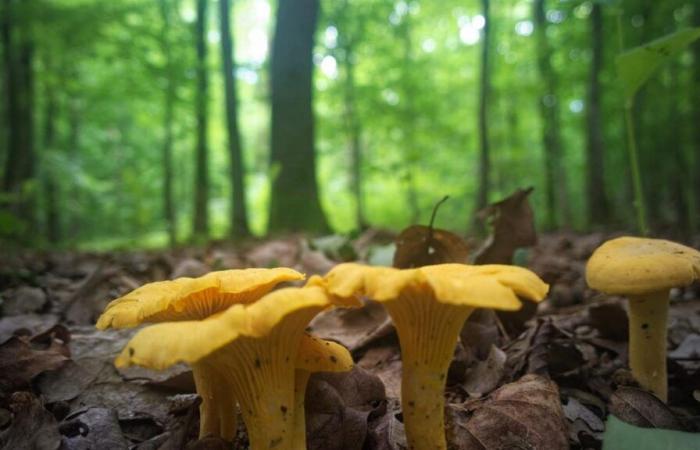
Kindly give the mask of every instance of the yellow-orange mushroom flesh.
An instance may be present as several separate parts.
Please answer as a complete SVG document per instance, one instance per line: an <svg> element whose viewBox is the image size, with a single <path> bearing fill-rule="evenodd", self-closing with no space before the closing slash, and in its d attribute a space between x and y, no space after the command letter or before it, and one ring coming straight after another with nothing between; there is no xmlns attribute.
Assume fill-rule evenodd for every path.
<svg viewBox="0 0 700 450"><path fill-rule="evenodd" d="M251 449L258 450L273 448L281 450L293 449L295 368L297 353L305 328L314 315L330 305L326 293L319 287L280 289L249 305L237 305L218 315L205 320L159 324L141 330L130 342L116 361L117 365L138 364L157 369L164 368L181 361L213 368L221 380L225 380L232 395L223 399L224 407L215 396L212 405L213 410L225 408L231 397L237 399L248 434Z"/></svg>
<svg viewBox="0 0 700 450"><path fill-rule="evenodd" d="M195 278L184 277L173 280L148 283L109 303L95 325L99 329L133 327L145 322L160 322L204 319L228 308L234 304L245 304L255 301L283 282L300 280L304 278L303 274L288 268L276 268L266 269L253 268L249 269L236 269L211 272L201 277Z"/></svg>
<svg viewBox="0 0 700 450"><path fill-rule="evenodd" d="M326 277L330 292L339 296L363 295L383 303L395 324L402 352L402 382L401 399L408 446L413 450L446 449L444 422L444 390L447 372L461 327L473 310L479 306L507 310L517 310L521 305L516 294L539 302L547 292L547 285L529 270L511 266L470 266L458 264L444 264L411 269L374 268L351 263L340 265L330 271Z"/></svg>
<svg viewBox="0 0 700 450"><path fill-rule="evenodd" d="M668 396L666 357L667 347L667 322L670 288L688 285L700 277L700 252L692 248L667 240L631 237L622 237L607 241L594 251L586 266L586 278L590 287L609 294L622 295L628 297L629 339L629 362L632 373L641 386L649 390L666 403Z"/></svg>

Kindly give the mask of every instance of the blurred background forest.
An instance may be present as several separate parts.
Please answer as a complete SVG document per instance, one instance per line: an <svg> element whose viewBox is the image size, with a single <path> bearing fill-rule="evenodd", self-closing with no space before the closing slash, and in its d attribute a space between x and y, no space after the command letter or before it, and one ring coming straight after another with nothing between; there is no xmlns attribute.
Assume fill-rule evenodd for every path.
<svg viewBox="0 0 700 450"><path fill-rule="evenodd" d="M635 217L623 112L625 100L613 62L623 48L631 48L686 27L700 26L700 4L695 0L580 1L576 0L117 0L0 0L2 71L0 125L0 233L6 244L107 249L129 245L148 246L291 231L348 232L370 226L400 229L412 223L427 223L434 204L446 194L453 198L442 207L437 226L463 232L473 225L474 212L520 187L534 186L531 198L540 229L635 229ZM637 95L632 114L650 226L658 232L686 236L699 230L700 191L700 46L697 42L661 68Z"/></svg>

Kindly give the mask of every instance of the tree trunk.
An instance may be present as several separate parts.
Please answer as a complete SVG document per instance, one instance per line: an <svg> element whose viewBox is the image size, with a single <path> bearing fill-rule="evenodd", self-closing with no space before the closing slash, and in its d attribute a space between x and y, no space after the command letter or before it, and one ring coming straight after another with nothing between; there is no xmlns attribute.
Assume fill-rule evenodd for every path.
<svg viewBox="0 0 700 450"><path fill-rule="evenodd" d="M170 37L171 20L170 5L170 0L161 0L160 4L163 23L161 33L161 43L165 61L164 72L166 84L164 99L164 108L163 127L164 137L162 147L163 179L162 193L163 197L163 209L169 243L171 247L175 245L177 237L177 229L173 197L173 165L172 161L173 145L173 123L175 96L175 83L173 70Z"/></svg>
<svg viewBox="0 0 700 450"><path fill-rule="evenodd" d="M197 125L196 150L195 161L194 214L193 233L195 238L206 238L208 234L208 161L207 136L208 112L207 104L208 98L207 52L206 34L207 26L207 6L208 0L197 0L196 6L197 14L195 29L196 48L197 58L196 75L197 83L196 87L195 110Z"/></svg>
<svg viewBox="0 0 700 450"><path fill-rule="evenodd" d="M354 45L348 42L344 47L345 53L344 57L345 61L344 100L344 115L350 141L350 167L351 171L350 175L352 192L355 199L355 221L359 230L367 229L368 225L364 213L364 203L362 185L362 130L356 108L355 78Z"/></svg>
<svg viewBox="0 0 700 450"><path fill-rule="evenodd" d="M586 171L588 218L590 224L602 226L607 223L609 216L609 205L605 190L604 165L604 146L601 122L601 95L600 74L602 70L603 58L603 23L602 8L600 4L593 2L590 22L591 30L591 40L592 58L589 76L587 114L587 166Z"/></svg>
<svg viewBox="0 0 700 450"><path fill-rule="evenodd" d="M491 17L490 16L490 0L482 0L482 11L485 22L482 35L480 89L478 118L479 140L478 187L476 202L476 212L484 209L488 204L491 168L488 131L488 109L490 89L490 60L489 62ZM476 214L473 214L475 222L479 222Z"/></svg>
<svg viewBox="0 0 700 450"><path fill-rule="evenodd" d="M220 10L220 18L223 79L225 88L226 119L228 134L228 146L230 158L230 174L232 186L230 217L230 233L232 237L243 237L249 235L245 188L245 171L242 154L241 141L238 125L237 110L237 93L234 76L235 70L235 65L233 57L234 45L230 25L230 0L219 0Z"/></svg>
<svg viewBox="0 0 700 450"><path fill-rule="evenodd" d="M271 192L269 226L269 231L309 231L324 232L329 229L320 205L316 179L316 167L314 143L314 122L312 106L312 76L313 72L312 51L316 24L319 8L319 0L281 0L278 6L276 28L272 46L271 65L271 90L272 112L271 141L271 165L274 175Z"/></svg>
<svg viewBox="0 0 700 450"><path fill-rule="evenodd" d="M33 122L34 85L32 64L34 52L30 24L26 22L20 24L21 16L17 8L28 4L19 5L11 0L4 0L3 6L5 19L2 25L2 38L4 49L4 59L8 114L8 149L2 186L2 190L12 196L14 200L10 208L30 229L34 226L32 194L25 191L25 183L33 177L35 168Z"/></svg>
<svg viewBox="0 0 700 450"><path fill-rule="evenodd" d="M56 138L55 140L56 133L55 120L57 112L56 87L50 78L46 80L45 90L43 142L43 152L41 172L43 180L44 197L45 201L44 206L46 239L51 244L55 244L59 242L61 237L58 192L58 188L55 177L54 170L49 164L50 160L45 156L55 152ZM48 55L45 62L45 69L48 73L52 73L52 65L50 59L50 55Z"/></svg>
<svg viewBox="0 0 700 450"><path fill-rule="evenodd" d="M543 86L543 90L539 102L542 124L545 167L546 222L548 229L570 224L570 211L567 203L568 199L566 181L562 157L563 157L560 133L559 104L557 96L558 78L551 65L551 59L553 53L546 35L546 22L544 0L535 0L533 4L533 12L535 28L537 63L538 69Z"/></svg>

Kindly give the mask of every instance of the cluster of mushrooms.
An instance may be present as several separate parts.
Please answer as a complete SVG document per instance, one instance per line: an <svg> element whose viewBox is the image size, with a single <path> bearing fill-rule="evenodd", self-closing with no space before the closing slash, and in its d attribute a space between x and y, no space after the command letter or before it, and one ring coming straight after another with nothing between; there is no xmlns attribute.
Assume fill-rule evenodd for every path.
<svg viewBox="0 0 700 450"><path fill-rule="evenodd" d="M364 298L382 302L394 322L400 342L402 358L401 398L407 442L412 450L446 449L444 418L444 390L448 368L462 325L475 308L519 310L522 298L537 302L545 298L549 286L528 269L506 265L439 264L411 269L399 269L347 263L337 265L323 277L312 276L303 287L276 288L280 283L303 280L305 275L288 268L228 270L213 272L198 278L184 278L147 284L110 303L96 324L99 329L132 327L145 323L156 323L138 331L114 362L119 368L135 364L160 371L182 361L191 365L200 403L200 437L211 435L232 441L237 431L237 409L245 424L251 449L304 450L306 446L304 399L307 382L312 372L351 370L354 361L346 348L304 332L315 315L332 307L360 307ZM628 279L613 282L606 274L619 270L616 252L642 261L640 271L655 277L655 267L686 260L686 274L673 279L678 285L692 281L700 271L700 252L662 240L660 246L626 238L624 242L609 241L589 261L588 278L593 287L611 293L632 295L630 316L632 336L638 319L643 322L641 337L631 337L631 347L641 338L649 347L640 354L630 351L632 368L640 383L665 398L665 364L650 375L646 370L665 356L665 316L659 311L668 305L658 301L671 287L640 284L629 270L621 269ZM658 264L646 258L647 247L666 250L667 259ZM658 281L669 282L671 276L657 276ZM658 351L664 354L653 359L647 354ZM660 344L650 344L653 339L664 339ZM638 303L655 302L636 309ZM626 292L627 282L636 287Z"/></svg>

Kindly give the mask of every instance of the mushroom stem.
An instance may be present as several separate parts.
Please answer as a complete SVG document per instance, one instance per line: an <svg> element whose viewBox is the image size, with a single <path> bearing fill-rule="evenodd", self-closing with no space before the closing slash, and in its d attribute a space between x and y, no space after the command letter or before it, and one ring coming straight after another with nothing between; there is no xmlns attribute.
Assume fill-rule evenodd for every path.
<svg viewBox="0 0 700 450"><path fill-rule="evenodd" d="M230 384L233 393L239 404L241 415L246 426L251 450L273 449L278 450L291 450L294 430L294 357L303 329L297 331L286 329L261 338L242 337L217 352L215 363Z"/></svg>
<svg viewBox="0 0 700 450"><path fill-rule="evenodd" d="M303 450L307 449L306 440L305 401L305 395L306 389L311 373L310 371L297 369L295 372L295 384L294 388L295 392L294 397L294 426L293 443L292 448L296 450Z"/></svg>
<svg viewBox="0 0 700 450"><path fill-rule="evenodd" d="M402 378L401 399L406 436L409 450L443 450L447 448L445 436L444 415L444 391L447 373L461 328L474 308L447 304L430 305L411 295L385 304L395 324L400 342L402 357Z"/></svg>
<svg viewBox="0 0 700 450"><path fill-rule="evenodd" d="M199 435L200 439L206 436L220 437L227 441L232 441L236 435L237 429L236 402L229 385L213 368L201 363L196 363L191 366L197 391L202 400L199 408L200 412L200 430Z"/></svg>
<svg viewBox="0 0 700 450"><path fill-rule="evenodd" d="M629 360L632 374L642 387L651 391L663 401L667 402L667 381L666 358L667 336L667 323L669 290L665 290L642 294L628 296L629 302Z"/></svg>

